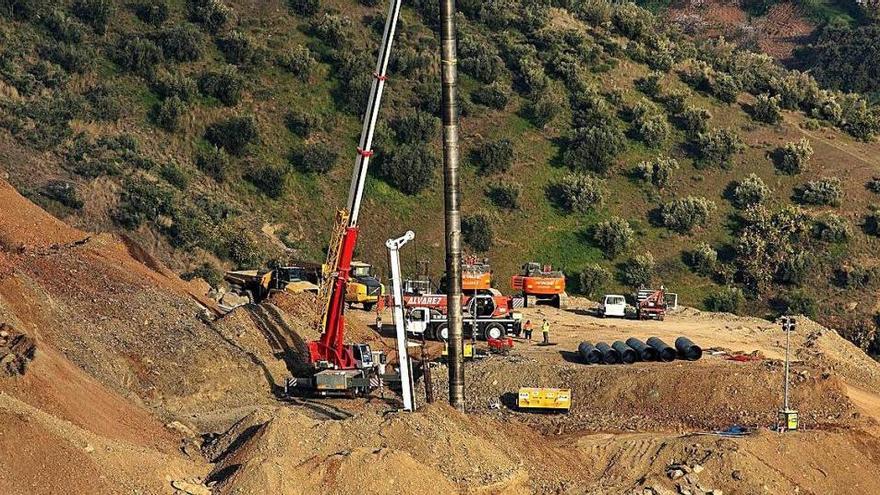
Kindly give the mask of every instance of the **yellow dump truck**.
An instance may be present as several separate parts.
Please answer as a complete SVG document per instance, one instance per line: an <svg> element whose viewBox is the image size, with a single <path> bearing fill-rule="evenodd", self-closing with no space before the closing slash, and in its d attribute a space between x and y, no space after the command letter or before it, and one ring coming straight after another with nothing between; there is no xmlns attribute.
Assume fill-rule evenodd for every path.
<svg viewBox="0 0 880 495"><path fill-rule="evenodd" d="M314 282L317 278L317 269L300 266L285 266L269 270L247 270L229 271L223 276L233 292L246 297L252 303L258 303L267 297L272 291L285 291L293 293L311 292L317 293L318 287Z"/></svg>
<svg viewBox="0 0 880 495"><path fill-rule="evenodd" d="M517 405L520 410L545 410L566 411L570 410L571 404L571 389L551 388L523 387L519 389Z"/></svg>
<svg viewBox="0 0 880 495"><path fill-rule="evenodd" d="M385 287L373 273L372 265L358 261L352 261L351 266L350 279L346 291L345 301L350 307L354 304L360 304L364 310L369 311L378 303L380 297L384 296L385 292Z"/></svg>

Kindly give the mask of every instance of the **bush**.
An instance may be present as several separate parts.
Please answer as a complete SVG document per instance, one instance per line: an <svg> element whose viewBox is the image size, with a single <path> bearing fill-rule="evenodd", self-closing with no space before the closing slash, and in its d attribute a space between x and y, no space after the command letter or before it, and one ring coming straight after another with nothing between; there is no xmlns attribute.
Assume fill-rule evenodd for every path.
<svg viewBox="0 0 880 495"><path fill-rule="evenodd" d="M322 125L322 119L320 115L303 110L296 109L290 112L285 117L285 125L289 130L298 136L305 138L309 137L314 132L321 129Z"/></svg>
<svg viewBox="0 0 880 495"><path fill-rule="evenodd" d="M69 208L77 210L81 209L85 205L77 191L74 184L64 181L52 181L44 185L40 190L40 194Z"/></svg>
<svg viewBox="0 0 880 495"><path fill-rule="evenodd" d="M202 34L190 24L183 23L164 30L158 37L158 41L166 58L170 60L181 62L192 62L200 59L202 55Z"/></svg>
<svg viewBox="0 0 880 495"><path fill-rule="evenodd" d="M216 147L211 147L204 150L200 150L196 156L195 161L197 167L202 171L213 178L218 182L224 182L231 176L231 163L229 155L222 148Z"/></svg>
<svg viewBox="0 0 880 495"><path fill-rule="evenodd" d="M244 177L269 197L277 199L282 196L284 189L288 171L286 167L276 164L261 163L253 165L245 172Z"/></svg>
<svg viewBox="0 0 880 495"><path fill-rule="evenodd" d="M816 301L810 296L802 290L792 290L780 297L778 302L784 314L795 315L803 315L812 318L816 317L818 307Z"/></svg>
<svg viewBox="0 0 880 495"><path fill-rule="evenodd" d="M638 90L650 97L655 98L660 95L662 88L660 84L664 74L660 72L653 72L645 76L636 80L635 85Z"/></svg>
<svg viewBox="0 0 880 495"><path fill-rule="evenodd" d="M543 128L562 112L565 102L563 96L555 91L547 91L530 97L525 105L524 112L535 126L539 128Z"/></svg>
<svg viewBox="0 0 880 495"><path fill-rule="evenodd" d="M635 234L629 224L625 219L618 217L611 217L609 220L598 223L594 228L593 239L598 246L603 250L605 257L612 259L629 249L634 242Z"/></svg>
<svg viewBox="0 0 880 495"><path fill-rule="evenodd" d="M795 199L799 202L803 204L827 206L840 206L843 195L843 192L841 180L835 177L830 178L824 178L814 181L810 181L796 189L795 194Z"/></svg>
<svg viewBox="0 0 880 495"><path fill-rule="evenodd" d="M602 127L580 128L573 131L567 139L567 148L563 155L564 161L572 168L576 170L587 170L602 173L608 171L618 154L624 151L627 143L623 134L617 127L610 124Z"/></svg>
<svg viewBox="0 0 880 495"><path fill-rule="evenodd" d="M228 63L239 66L248 66L254 63L256 52L252 42L248 36L239 31L233 31L225 36L217 39L217 45Z"/></svg>
<svg viewBox="0 0 880 495"><path fill-rule="evenodd" d="M209 262L205 262L197 267L181 276L184 280L189 281L198 278L202 279L213 288L219 288L224 282L224 275L222 271Z"/></svg>
<svg viewBox="0 0 880 495"><path fill-rule="evenodd" d="M611 20L613 9L612 4L605 0L583 0L578 2L572 2L568 8L579 18L593 25L598 26L603 24Z"/></svg>
<svg viewBox="0 0 880 495"><path fill-rule="evenodd" d="M852 234L852 230L846 219L840 216L831 213L827 213L816 220L813 231L816 238L826 242L844 242L850 238Z"/></svg>
<svg viewBox="0 0 880 495"><path fill-rule="evenodd" d="M769 189L761 178L754 174L750 174L748 177L735 184L731 192L731 202L736 208L743 209L763 204L767 197L771 194L771 190Z"/></svg>
<svg viewBox="0 0 880 495"><path fill-rule="evenodd" d="M787 256L778 264L775 275L775 278L778 283L792 285L802 285L806 279L812 267L812 255L802 251L798 251Z"/></svg>
<svg viewBox="0 0 880 495"><path fill-rule="evenodd" d="M415 195L431 185L434 180L434 170L439 167L439 159L423 144L406 144L395 150L389 159L382 160L377 167L380 175L390 184L402 192L409 195Z"/></svg>
<svg viewBox="0 0 880 495"><path fill-rule="evenodd" d="M325 12L323 15L314 18L310 21L309 26L311 33L331 47L339 48L350 38L346 35L346 31L351 25L351 21L349 17Z"/></svg>
<svg viewBox="0 0 880 495"><path fill-rule="evenodd" d="M593 297L594 295L601 294L601 290L607 283L610 279L611 275L609 271L598 264L594 263L584 267L579 276L581 294L582 293L588 297Z"/></svg>
<svg viewBox="0 0 880 495"><path fill-rule="evenodd" d="M491 202L497 207L512 210L520 209L520 198L522 190L522 186L518 183L510 181L499 181L490 185L487 189L486 193Z"/></svg>
<svg viewBox="0 0 880 495"><path fill-rule="evenodd" d="M669 136L670 129L665 117L660 115L652 115L639 118L634 122L634 130L639 139L643 141L647 146L652 147L660 146Z"/></svg>
<svg viewBox="0 0 880 495"><path fill-rule="evenodd" d="M701 133L705 133L708 129L708 124L712 114L704 108L692 106L688 106L685 110L676 116L676 119L682 129L692 135L697 135Z"/></svg>
<svg viewBox="0 0 880 495"><path fill-rule="evenodd" d="M681 89L670 91L662 96L662 102L670 114L675 115L683 113L687 107L687 98L690 93L686 90Z"/></svg>
<svg viewBox="0 0 880 495"><path fill-rule="evenodd" d="M156 65L160 64L163 60L163 52L154 42L148 39L136 36L130 37L126 36L119 39L115 53L115 57L118 64L125 69L131 72L144 76L151 76Z"/></svg>
<svg viewBox="0 0 880 495"><path fill-rule="evenodd" d="M180 119L186 112L186 105L175 95L156 104L153 110L153 120L159 127L169 132L176 132L179 128Z"/></svg>
<svg viewBox="0 0 880 495"><path fill-rule="evenodd" d="M510 99L509 92L503 83L497 81L491 84L481 86L471 93L471 98L473 102L482 105L495 109L501 110L506 107Z"/></svg>
<svg viewBox="0 0 880 495"><path fill-rule="evenodd" d="M777 168L784 173L791 175L802 173L807 169L808 163L813 154L813 150L809 141L805 137L799 141L786 144L785 147L777 151L777 159L775 160Z"/></svg>
<svg viewBox="0 0 880 495"><path fill-rule="evenodd" d="M297 15L311 17L320 11L320 0L288 0L288 5L291 11Z"/></svg>
<svg viewBox="0 0 880 495"><path fill-rule="evenodd" d="M650 286L654 274L655 266L654 258L650 252L642 254L636 255L625 262L621 267L620 278L621 282L630 287L635 287Z"/></svg>
<svg viewBox="0 0 880 495"><path fill-rule="evenodd" d="M480 169L483 174L489 174L508 171L513 163L515 154L513 144L509 139L500 139L492 141L487 141L483 143L477 148L472 153L475 164Z"/></svg>
<svg viewBox="0 0 880 495"><path fill-rule="evenodd" d="M663 225L668 228L677 232L684 234L690 233L695 228L705 226L708 222L712 213L716 208L715 203L702 197L687 196L687 197L672 200L664 204L661 208L660 213Z"/></svg>
<svg viewBox="0 0 880 495"><path fill-rule="evenodd" d="M877 274L876 268L872 269L859 266L848 266L844 265L834 270L834 284L845 289L864 289L870 287Z"/></svg>
<svg viewBox="0 0 880 495"><path fill-rule="evenodd" d="M730 104L735 103L742 88L735 78L727 74L717 73L715 78L711 85L711 92L722 102Z"/></svg>
<svg viewBox="0 0 880 495"><path fill-rule="evenodd" d="M250 268L256 266L262 266L267 255L266 250L254 234L254 229L248 227L235 225L236 226L229 226L223 231L222 238L221 257L229 259L236 268Z"/></svg>
<svg viewBox="0 0 880 495"><path fill-rule="evenodd" d="M81 24L67 15L63 10L52 10L42 21L54 39L60 42L69 43L80 43L85 33Z"/></svg>
<svg viewBox="0 0 880 495"><path fill-rule="evenodd" d="M636 168L635 172L638 177L647 182L648 182L661 189L668 185L671 180L674 171L679 168L678 162L674 158L666 157L658 157L652 160L639 163Z"/></svg>
<svg viewBox="0 0 880 495"><path fill-rule="evenodd" d="M880 177L875 176L864 185L870 191L874 193L880 194Z"/></svg>
<svg viewBox="0 0 880 495"><path fill-rule="evenodd" d="M114 6L112 0L75 0L71 7L73 14L92 27L95 32L100 35L105 34L108 24L114 12Z"/></svg>
<svg viewBox="0 0 880 495"><path fill-rule="evenodd" d="M234 155L241 156L246 152L249 145L258 141L259 137L259 131L255 120L253 116L249 116L234 117L211 124L205 131L205 139L216 146L223 148L228 152Z"/></svg>
<svg viewBox="0 0 880 495"><path fill-rule="evenodd" d="M180 190L184 190L188 187L190 179L190 175L178 164L175 162L168 162L163 164L159 171L159 175L170 184Z"/></svg>
<svg viewBox="0 0 880 495"><path fill-rule="evenodd" d="M869 212L866 216L864 220L863 228L866 234L875 236L880 237L880 210L876 207L872 207Z"/></svg>
<svg viewBox="0 0 880 495"><path fill-rule="evenodd" d="M327 145L319 142L306 144L298 150L293 153L292 160L294 167L302 172L323 174L329 172L335 164L338 158L338 153Z"/></svg>
<svg viewBox="0 0 880 495"><path fill-rule="evenodd" d="M427 144L435 139L439 126L438 118L426 112L416 110L405 114L395 120L393 125L398 140L403 143L416 144Z"/></svg>
<svg viewBox="0 0 880 495"><path fill-rule="evenodd" d="M616 30L625 36L632 39L638 39L650 32L653 24L653 20L651 14L647 11L631 3L615 4L612 15L611 20Z"/></svg>
<svg viewBox="0 0 880 495"><path fill-rule="evenodd" d="M165 99L175 97L184 102L192 101L197 96L198 90L195 80L181 74L173 74L166 71L161 71L153 78L152 85L153 90L160 98Z"/></svg>
<svg viewBox="0 0 880 495"><path fill-rule="evenodd" d="M477 252L486 252L493 246L493 238L492 223L489 217L483 213L477 213L463 217L461 222L462 236L465 243L466 243Z"/></svg>
<svg viewBox="0 0 880 495"><path fill-rule="evenodd" d="M119 119L123 115L122 103L119 94L115 88L102 84L88 90L85 95L86 100L92 106L92 114L96 119L106 121L114 121Z"/></svg>
<svg viewBox="0 0 880 495"><path fill-rule="evenodd" d="M702 166L707 166L713 164L717 164L724 168L729 168L732 164L732 158L736 154L742 153L745 149L745 145L739 136L733 131L726 129L716 129L706 133L698 134L696 144L698 151L698 156Z"/></svg>
<svg viewBox="0 0 880 495"><path fill-rule="evenodd" d="M711 247L708 243L703 242L698 244L694 250L686 253L686 261L695 273L705 276L710 276L715 273L718 263L718 254L716 250Z"/></svg>
<svg viewBox="0 0 880 495"><path fill-rule="evenodd" d="M504 73L504 63L493 43L488 40L465 34L459 37L458 46L459 65L462 72L485 84L493 83Z"/></svg>
<svg viewBox="0 0 880 495"><path fill-rule="evenodd" d="M775 124L781 121L782 117L780 105L781 97L777 96L771 96L764 94L756 96L756 101L752 110L752 115L755 120L771 124Z"/></svg>
<svg viewBox="0 0 880 495"><path fill-rule="evenodd" d="M708 311L732 313L737 314L745 302L745 298L741 289L737 287L726 287L710 295L705 301L705 306Z"/></svg>
<svg viewBox="0 0 880 495"><path fill-rule="evenodd" d="M551 198L564 210L577 213L585 213L603 203L607 190L606 181L588 173L575 172L565 174L558 183L552 185L550 189Z"/></svg>
<svg viewBox="0 0 880 495"><path fill-rule="evenodd" d="M146 221L155 221L158 217L171 215L173 211L175 202L172 190L163 187L158 184L141 179L132 178L124 182L120 201L113 218L124 227L132 230L136 229Z"/></svg>
<svg viewBox="0 0 880 495"><path fill-rule="evenodd" d="M229 8L224 5L221 0L186 0L188 19L193 22L202 25L203 28L212 33L216 33L222 29L227 23L231 15Z"/></svg>
<svg viewBox="0 0 880 495"><path fill-rule="evenodd" d="M277 61L278 65L290 72L302 81L308 81L317 63L311 52L307 47L301 45L297 45L279 56Z"/></svg>
<svg viewBox="0 0 880 495"><path fill-rule="evenodd" d="M39 51L41 56L50 61L60 66L68 72L79 74L87 73L93 68L95 60L95 54L91 49L74 45L57 43L41 47Z"/></svg>
<svg viewBox="0 0 880 495"><path fill-rule="evenodd" d="M155 26L160 26L169 18L169 8L167 2L164 0L149 0L135 4L134 11L138 18L145 23Z"/></svg>
<svg viewBox="0 0 880 495"><path fill-rule="evenodd" d="M0 3L0 17L23 21L29 21L35 18L44 6L42 2L34 0L2 0Z"/></svg>
<svg viewBox="0 0 880 495"><path fill-rule="evenodd" d="M241 98L242 90L245 83L234 67L228 67L218 72L206 72L200 78L198 83L200 91L205 95L216 98L222 102L225 106L234 106L238 104Z"/></svg>

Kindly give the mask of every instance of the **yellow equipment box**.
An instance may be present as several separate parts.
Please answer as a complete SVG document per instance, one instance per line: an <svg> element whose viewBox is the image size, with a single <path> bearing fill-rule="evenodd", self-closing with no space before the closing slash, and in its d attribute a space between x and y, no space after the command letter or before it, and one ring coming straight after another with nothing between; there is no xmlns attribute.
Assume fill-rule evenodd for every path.
<svg viewBox="0 0 880 495"><path fill-rule="evenodd" d="M536 409L559 410L569 411L571 404L571 389L549 388L543 388L521 387L518 393L518 400L517 404L520 409Z"/></svg>
<svg viewBox="0 0 880 495"><path fill-rule="evenodd" d="M475 349L473 343L464 343L463 352L463 357L472 359L475 355ZM442 357L448 357L448 349L449 347L447 342L442 353Z"/></svg>

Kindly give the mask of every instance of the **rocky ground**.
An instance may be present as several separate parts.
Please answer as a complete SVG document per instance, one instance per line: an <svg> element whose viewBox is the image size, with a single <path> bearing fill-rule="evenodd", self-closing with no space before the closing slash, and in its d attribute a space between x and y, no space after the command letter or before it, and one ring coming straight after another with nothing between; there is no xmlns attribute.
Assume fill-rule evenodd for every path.
<svg viewBox="0 0 880 495"><path fill-rule="evenodd" d="M469 362L466 367L467 415L443 405L445 371L439 342L427 345L438 401L426 405L420 381L418 413L399 414L397 397L387 390L365 399L284 398L279 392L284 378L303 369L306 342L318 336L310 325L314 304L307 296L280 295L258 306L242 306L222 316L202 285L184 283L127 239L78 231L56 221L0 182L0 400L0 493L166 493L193 494L282 493L642 493L880 493L875 473L880 465L880 366L832 331L803 319L794 338L793 403L801 412L804 431L782 435L772 432L781 392L782 334L777 325L764 320L683 309L662 322L599 319L590 315L590 301L575 299L567 312L543 307L526 310L526 317L551 321L551 347L518 340L511 354ZM700 361L587 366L574 353L579 342L654 336L670 342L685 334L707 350ZM526 414L513 407L511 396L520 386L559 386L573 389L573 407L569 414ZM349 340L366 341L391 353L395 345L389 328L375 329L375 313L349 311ZM733 437L720 432L736 424L752 433ZM754 356L754 361L728 360L738 352Z"/></svg>

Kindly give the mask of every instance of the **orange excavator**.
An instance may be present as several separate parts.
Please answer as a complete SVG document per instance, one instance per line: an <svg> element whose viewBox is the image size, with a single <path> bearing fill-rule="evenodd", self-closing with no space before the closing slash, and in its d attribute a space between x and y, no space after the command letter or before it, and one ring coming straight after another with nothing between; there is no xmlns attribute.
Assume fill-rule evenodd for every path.
<svg viewBox="0 0 880 495"><path fill-rule="evenodd" d="M468 256L463 259L462 268L462 290L464 294L469 295L487 293L491 289L492 281L492 271L487 258L480 259L473 256Z"/></svg>
<svg viewBox="0 0 880 495"><path fill-rule="evenodd" d="M530 262L523 265L521 273L512 277L511 282L512 288L521 292L524 299L526 307L532 307L541 302L563 309L567 306L566 280L563 272L559 270L553 270L549 264L543 266L535 262Z"/></svg>

